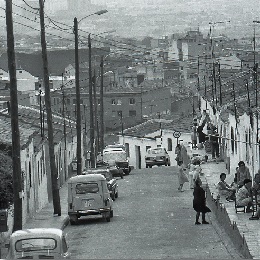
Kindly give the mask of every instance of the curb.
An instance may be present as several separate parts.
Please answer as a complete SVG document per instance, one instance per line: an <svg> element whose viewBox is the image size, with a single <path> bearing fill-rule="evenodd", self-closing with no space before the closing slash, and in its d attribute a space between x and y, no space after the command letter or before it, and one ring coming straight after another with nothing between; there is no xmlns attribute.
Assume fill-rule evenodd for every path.
<svg viewBox="0 0 260 260"><path fill-rule="evenodd" d="M60 229L63 230L68 226L69 222L69 216L66 216L62 222L61 225Z"/></svg>

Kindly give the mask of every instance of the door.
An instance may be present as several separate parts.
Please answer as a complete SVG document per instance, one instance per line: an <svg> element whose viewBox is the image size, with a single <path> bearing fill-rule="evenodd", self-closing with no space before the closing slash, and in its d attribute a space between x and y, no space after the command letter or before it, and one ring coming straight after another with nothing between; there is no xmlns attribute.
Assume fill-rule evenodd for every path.
<svg viewBox="0 0 260 260"><path fill-rule="evenodd" d="M140 146L135 146L136 160L136 167L137 169L141 169L141 153Z"/></svg>
<svg viewBox="0 0 260 260"><path fill-rule="evenodd" d="M77 183L75 187L74 202L74 208L76 211L79 210L90 210L90 209L94 210L98 210L103 207L104 202L103 197L103 193L102 189L101 182L97 182L91 181L93 182L85 182Z"/></svg>

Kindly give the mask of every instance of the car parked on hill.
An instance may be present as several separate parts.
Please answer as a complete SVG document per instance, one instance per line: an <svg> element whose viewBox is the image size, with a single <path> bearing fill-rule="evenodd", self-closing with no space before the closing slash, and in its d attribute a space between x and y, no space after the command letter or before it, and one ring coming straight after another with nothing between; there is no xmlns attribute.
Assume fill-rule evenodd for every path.
<svg viewBox="0 0 260 260"><path fill-rule="evenodd" d="M8 249L7 260L16 259L70 259L70 253L66 242L65 235L62 230L55 228L34 228L32 229L27 229L15 231L11 236L9 242L6 246Z"/></svg>
<svg viewBox="0 0 260 260"><path fill-rule="evenodd" d="M155 165L160 166L162 165L169 166L171 165L170 160L169 154L167 152L165 148L161 147L157 147L157 148L148 148L145 156L145 160L146 168L151 168Z"/></svg>
<svg viewBox="0 0 260 260"><path fill-rule="evenodd" d="M91 168L82 172L82 174L101 174L106 178L107 182L107 186L110 193L110 196L114 201L117 197L118 199L118 185L117 181L113 176L110 170L109 169L95 168Z"/></svg>

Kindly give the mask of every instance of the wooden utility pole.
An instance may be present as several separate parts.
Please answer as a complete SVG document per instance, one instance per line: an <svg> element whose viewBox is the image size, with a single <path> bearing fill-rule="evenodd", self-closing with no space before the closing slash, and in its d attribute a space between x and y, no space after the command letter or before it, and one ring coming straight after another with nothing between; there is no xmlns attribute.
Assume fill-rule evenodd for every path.
<svg viewBox="0 0 260 260"><path fill-rule="evenodd" d="M52 117L51 102L50 96L49 77L48 66L47 51L45 35L44 12L44 4L43 0L39 0L40 12L41 37L42 55L44 75L45 95L45 103L47 116L48 134L49 153L50 161L50 166L52 185L52 192L53 202L54 214L59 216L61 215L60 194L59 195L58 177L55 161L54 147L53 134Z"/></svg>
<svg viewBox="0 0 260 260"><path fill-rule="evenodd" d="M104 147L104 99L103 101L104 95L104 57L102 54L101 59L100 67L101 71L101 76L100 93L100 150L103 151Z"/></svg>
<svg viewBox="0 0 260 260"><path fill-rule="evenodd" d="M67 143L66 145L67 139L66 126L65 109L65 101L64 84L64 76L62 72L62 110L63 122L63 126L64 142L64 171L65 179L67 179Z"/></svg>
<svg viewBox="0 0 260 260"><path fill-rule="evenodd" d="M75 44L75 77L76 97L76 117L77 137L77 175L79 175L81 174L82 166L81 147L81 110L80 108L81 104L80 95L79 76L79 63L78 44L78 22L76 16L74 19L74 24Z"/></svg>
<svg viewBox="0 0 260 260"><path fill-rule="evenodd" d="M89 57L89 102L90 120L90 141L90 163L92 168L95 167L94 148L94 125L93 110L93 106L92 87L92 77L91 58L91 38L89 33L88 38Z"/></svg>
<svg viewBox="0 0 260 260"><path fill-rule="evenodd" d="M94 69L93 84L93 99L94 117L94 121L93 121L95 132L95 144L96 148L94 149L95 151L95 157L96 159L97 151L99 151L99 124L97 107L97 103L96 86L96 72Z"/></svg>
<svg viewBox="0 0 260 260"><path fill-rule="evenodd" d="M13 197L14 205L14 209L13 232L22 229L22 195L21 197L22 189L21 172L20 149L20 137L18 119L18 107L17 90L16 67L15 59L14 40L13 29L12 6L12 0L8 0L10 1L6 1L6 15L7 37L7 45L8 61L8 65L10 80L10 98L11 104L10 111L11 117L12 139L12 151L13 181L13 185L14 199Z"/></svg>

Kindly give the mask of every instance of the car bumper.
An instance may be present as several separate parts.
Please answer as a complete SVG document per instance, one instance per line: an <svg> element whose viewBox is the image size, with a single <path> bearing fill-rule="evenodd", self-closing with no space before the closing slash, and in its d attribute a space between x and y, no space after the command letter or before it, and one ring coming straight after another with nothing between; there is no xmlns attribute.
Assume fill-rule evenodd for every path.
<svg viewBox="0 0 260 260"><path fill-rule="evenodd" d="M68 213L69 216L72 215L86 216L89 215L97 215L102 214L108 212L110 212L110 208L102 208L98 210L93 209L87 210L81 210L74 212L70 213L72 212Z"/></svg>

